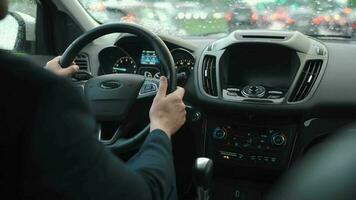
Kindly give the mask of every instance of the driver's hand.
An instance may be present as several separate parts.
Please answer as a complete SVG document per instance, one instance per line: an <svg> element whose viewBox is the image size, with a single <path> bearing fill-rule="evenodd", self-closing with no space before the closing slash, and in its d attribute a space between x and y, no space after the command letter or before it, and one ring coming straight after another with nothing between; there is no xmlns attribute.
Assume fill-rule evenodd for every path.
<svg viewBox="0 0 356 200"><path fill-rule="evenodd" d="M168 83L166 77L161 76L160 80L160 84L158 92L153 102L152 106L150 110L150 117L151 125L150 130L152 131L156 129L160 129L166 133L170 137L179 130L186 120L186 114L185 105L183 101L184 93L185 93L184 88L178 87L176 91L168 95L166 95Z"/></svg>
<svg viewBox="0 0 356 200"><path fill-rule="evenodd" d="M45 68L51 71L57 75L66 77L70 77L71 76L79 70L79 66L74 64L66 68L62 68L59 64L60 56L58 56L47 63Z"/></svg>

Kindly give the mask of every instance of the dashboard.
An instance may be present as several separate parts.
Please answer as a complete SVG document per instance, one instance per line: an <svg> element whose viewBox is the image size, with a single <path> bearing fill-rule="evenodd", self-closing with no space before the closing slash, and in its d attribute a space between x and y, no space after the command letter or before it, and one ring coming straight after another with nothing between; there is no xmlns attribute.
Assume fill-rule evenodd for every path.
<svg viewBox="0 0 356 200"><path fill-rule="evenodd" d="M348 40L321 40L304 35L298 32L248 30L234 32L223 38L216 39L212 38L177 38L161 37L171 52L175 62L178 76L183 73L185 78L178 84L186 89L185 101L188 109L187 124L189 130L185 137L192 139L183 143L193 142L197 153L213 159L216 167L215 175L227 178L241 177L248 180L265 179L273 180L292 164L295 159L302 155L313 145L319 142L324 137L353 121L356 116L356 96L354 91L356 68L352 58L356 53L356 42ZM152 78L160 78L160 61L156 54L146 42L132 35L122 35L114 40L110 45L106 44L99 47L88 47L82 52L90 56L90 68L93 75L100 75L118 73L128 73L139 74Z"/></svg>
<svg viewBox="0 0 356 200"><path fill-rule="evenodd" d="M98 56L100 65L98 75L112 74L117 73L127 73L143 75L144 77L159 79L161 70L160 60L153 49L143 41L134 36L128 36L118 40L115 45L104 48L100 51ZM184 48L170 45L169 48L175 63L176 70L179 77L179 85L184 85L194 68L195 62L195 58L191 50Z"/></svg>

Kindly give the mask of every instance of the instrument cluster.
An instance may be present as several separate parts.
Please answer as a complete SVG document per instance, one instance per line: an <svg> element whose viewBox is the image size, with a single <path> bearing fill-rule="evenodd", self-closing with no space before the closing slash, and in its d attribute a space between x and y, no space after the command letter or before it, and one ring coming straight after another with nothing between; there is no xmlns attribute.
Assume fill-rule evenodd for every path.
<svg viewBox="0 0 356 200"><path fill-rule="evenodd" d="M118 73L124 73L137 74L142 75L149 78L154 78L159 79L161 75L160 64L160 60L155 51L148 49L141 49L137 52L130 52L130 54L124 49L117 46L113 46L103 49L99 54L99 58L100 64L99 75L113 74ZM191 52L185 49L181 48L177 48L170 50L174 60L178 76L183 76L187 79L193 70L195 63L195 59ZM180 80L178 84L182 85L184 81Z"/></svg>

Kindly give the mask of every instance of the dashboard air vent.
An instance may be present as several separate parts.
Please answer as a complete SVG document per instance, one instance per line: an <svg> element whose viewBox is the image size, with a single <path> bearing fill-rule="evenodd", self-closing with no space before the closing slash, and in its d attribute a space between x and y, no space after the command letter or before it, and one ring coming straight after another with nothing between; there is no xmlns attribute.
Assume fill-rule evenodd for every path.
<svg viewBox="0 0 356 200"><path fill-rule="evenodd" d="M79 67L80 70L89 71L89 59L87 55L85 54L78 54L74 61Z"/></svg>
<svg viewBox="0 0 356 200"><path fill-rule="evenodd" d="M241 37L251 39L270 39L283 40L287 37L283 36L273 36L257 35L244 35Z"/></svg>
<svg viewBox="0 0 356 200"><path fill-rule="evenodd" d="M323 60L310 60L308 61L307 61L299 78L295 88L289 100L291 102L296 102L301 101L306 98L312 89L320 73L323 64Z"/></svg>
<svg viewBox="0 0 356 200"><path fill-rule="evenodd" d="M206 55L203 60L203 69L202 73L203 81L203 87L206 93L212 96L217 96L217 87L216 68L216 57L214 56Z"/></svg>

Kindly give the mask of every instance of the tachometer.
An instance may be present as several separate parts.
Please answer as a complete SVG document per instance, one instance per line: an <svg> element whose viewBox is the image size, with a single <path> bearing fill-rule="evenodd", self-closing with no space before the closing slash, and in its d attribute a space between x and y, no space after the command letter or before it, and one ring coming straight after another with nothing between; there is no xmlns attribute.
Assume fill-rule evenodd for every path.
<svg viewBox="0 0 356 200"><path fill-rule="evenodd" d="M195 59L191 52L190 52L187 50L182 48L172 49L171 53L174 59L177 71L177 73L180 73L185 72L187 77L188 77L191 72L194 68L195 63Z"/></svg>
<svg viewBox="0 0 356 200"><path fill-rule="evenodd" d="M192 53L189 51L185 49L182 48L172 49L171 53L174 59L177 72L179 78L178 81L178 85L180 86L184 86L186 82L194 68L195 63L195 59Z"/></svg>
<svg viewBox="0 0 356 200"><path fill-rule="evenodd" d="M180 73L185 72L188 77L190 73L194 68L194 64L195 64L194 60L188 59L179 59L181 60L177 60L175 63L177 69L177 73Z"/></svg>
<svg viewBox="0 0 356 200"><path fill-rule="evenodd" d="M127 56L123 57L122 57L117 60L112 68L112 73L128 73L135 74L137 69L136 63L135 62L131 57Z"/></svg>

